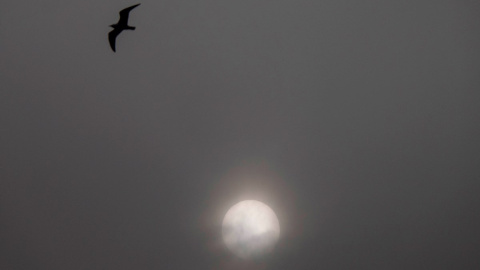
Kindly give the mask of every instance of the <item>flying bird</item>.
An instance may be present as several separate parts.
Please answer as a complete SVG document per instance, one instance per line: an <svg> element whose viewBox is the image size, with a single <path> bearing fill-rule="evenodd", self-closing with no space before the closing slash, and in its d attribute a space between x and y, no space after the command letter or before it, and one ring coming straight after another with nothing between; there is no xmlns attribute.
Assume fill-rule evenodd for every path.
<svg viewBox="0 0 480 270"><path fill-rule="evenodd" d="M128 7L124 9L119 12L120 16L119 21L115 24L110 25L110 27L115 28L110 32L109 33L108 38L111 47L114 52L116 51L116 37L124 30L135 30L135 27L129 26L128 23L129 14L131 10L140 5L140 3L135 5Z"/></svg>

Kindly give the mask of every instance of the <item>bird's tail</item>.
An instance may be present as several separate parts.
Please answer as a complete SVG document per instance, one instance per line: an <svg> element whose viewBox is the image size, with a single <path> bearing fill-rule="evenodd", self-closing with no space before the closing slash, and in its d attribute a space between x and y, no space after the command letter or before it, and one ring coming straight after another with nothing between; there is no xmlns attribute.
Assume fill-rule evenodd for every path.
<svg viewBox="0 0 480 270"><path fill-rule="evenodd" d="M127 29L130 30L135 30L136 28L137 27L128 26Z"/></svg>

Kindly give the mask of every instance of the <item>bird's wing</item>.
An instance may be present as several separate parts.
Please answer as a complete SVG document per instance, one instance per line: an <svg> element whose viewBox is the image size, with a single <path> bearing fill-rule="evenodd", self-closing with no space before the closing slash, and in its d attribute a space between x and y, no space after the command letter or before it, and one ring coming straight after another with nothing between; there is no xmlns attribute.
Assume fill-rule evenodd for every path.
<svg viewBox="0 0 480 270"><path fill-rule="evenodd" d="M110 32L109 33L108 37L109 41L111 47L114 52L116 51L116 38L121 31L122 33L122 30L115 29Z"/></svg>
<svg viewBox="0 0 480 270"><path fill-rule="evenodd" d="M128 22L129 12L136 7L140 5L140 3L126 8L124 9L119 12L120 16L120 18L118 22L118 24L125 24L125 26Z"/></svg>

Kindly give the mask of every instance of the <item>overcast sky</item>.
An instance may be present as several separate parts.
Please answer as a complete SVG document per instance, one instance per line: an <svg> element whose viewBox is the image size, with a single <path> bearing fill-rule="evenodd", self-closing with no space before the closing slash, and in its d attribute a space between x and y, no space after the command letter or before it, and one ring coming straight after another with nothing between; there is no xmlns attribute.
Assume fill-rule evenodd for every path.
<svg viewBox="0 0 480 270"><path fill-rule="evenodd" d="M278 270L336 269L341 270L480 269L480 211L480 6L478 0L319 0L188 0L144 1L131 12L129 24L137 30L123 32L117 39L117 53L110 51L107 36L120 10L138 2L124 1L92 1L28 0L0 2L0 270L32 269L45 270L255 269ZM235 258L221 242L221 221L228 208L242 199L257 199L272 207L280 220L281 236L274 255L261 261L247 262Z"/></svg>

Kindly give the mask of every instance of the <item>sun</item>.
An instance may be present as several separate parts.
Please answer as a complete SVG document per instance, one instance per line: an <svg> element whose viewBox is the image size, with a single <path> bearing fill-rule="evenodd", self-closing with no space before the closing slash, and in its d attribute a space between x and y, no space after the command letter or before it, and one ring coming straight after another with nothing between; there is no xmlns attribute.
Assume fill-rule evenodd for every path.
<svg viewBox="0 0 480 270"><path fill-rule="evenodd" d="M280 236L280 228L278 218L270 207L263 203L255 200L246 200L238 203L231 207L226 214L223 220L222 227L222 231L223 239L228 249L232 251L237 256L244 259L253 259L261 257L272 252Z"/></svg>

